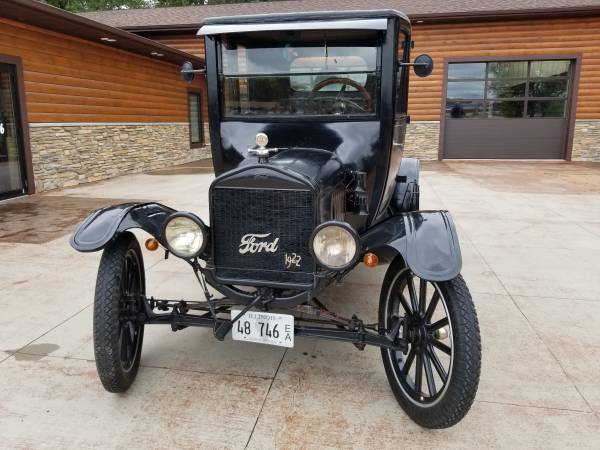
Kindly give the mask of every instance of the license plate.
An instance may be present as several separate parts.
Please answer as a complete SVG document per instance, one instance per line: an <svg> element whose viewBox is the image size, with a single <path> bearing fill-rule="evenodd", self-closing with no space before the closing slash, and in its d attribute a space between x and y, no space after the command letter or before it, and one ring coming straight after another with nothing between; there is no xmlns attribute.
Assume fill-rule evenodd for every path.
<svg viewBox="0 0 600 450"><path fill-rule="evenodd" d="M232 333L232 339L236 340L259 343L292 348L294 345L294 316L292 315L262 312L256 311L249 311L233 324ZM242 310L231 310L231 318L236 317Z"/></svg>

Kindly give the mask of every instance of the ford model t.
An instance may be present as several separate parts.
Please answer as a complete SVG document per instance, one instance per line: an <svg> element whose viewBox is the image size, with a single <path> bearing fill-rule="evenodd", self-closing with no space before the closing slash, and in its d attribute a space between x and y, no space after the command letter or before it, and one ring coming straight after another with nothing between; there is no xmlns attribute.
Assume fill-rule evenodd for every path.
<svg viewBox="0 0 600 450"><path fill-rule="evenodd" d="M362 350L366 345L379 347L392 391L405 412L420 425L433 428L452 426L466 414L476 394L480 369L480 343L478 323L471 296L461 275L461 255L455 227L449 212L419 210L419 166L416 160L403 157L410 69L420 76L427 76L433 69L432 59L423 54L411 62L411 26L405 15L394 11L350 11L213 18L204 22L199 32L205 41L211 148L216 177L209 190L210 222L205 222L192 212L177 211L158 203L128 203L93 212L70 238L73 248L85 252L103 250L96 284L94 314L94 347L98 374L107 391L124 392L134 381L140 362L145 324L168 324L175 330L196 326L211 328L217 340L232 339L290 347L300 335L348 342ZM342 280L358 265L389 265L380 292L377 323L367 323L355 315L347 318L328 310L317 298L331 283ZM204 302L153 298L145 290L144 262L132 228L141 228L153 236L145 242L149 251L162 246L168 254L186 261L205 298ZM187 79L204 70L185 64L181 75ZM363 302L375 305L373 297Z"/></svg>

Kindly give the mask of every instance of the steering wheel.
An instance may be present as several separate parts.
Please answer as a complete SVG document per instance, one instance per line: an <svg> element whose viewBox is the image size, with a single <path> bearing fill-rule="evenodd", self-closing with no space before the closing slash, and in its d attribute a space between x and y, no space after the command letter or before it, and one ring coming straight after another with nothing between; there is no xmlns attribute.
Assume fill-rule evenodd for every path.
<svg viewBox="0 0 600 450"><path fill-rule="evenodd" d="M316 84L309 95L308 100L313 100L316 93L327 86L335 84L341 84L342 87L334 100L342 103L351 105L362 112L366 112L370 110L372 106L372 98L368 91L359 83L349 78L328 78ZM365 108L348 99L338 96L344 92L347 86L353 87L361 94L365 101Z"/></svg>

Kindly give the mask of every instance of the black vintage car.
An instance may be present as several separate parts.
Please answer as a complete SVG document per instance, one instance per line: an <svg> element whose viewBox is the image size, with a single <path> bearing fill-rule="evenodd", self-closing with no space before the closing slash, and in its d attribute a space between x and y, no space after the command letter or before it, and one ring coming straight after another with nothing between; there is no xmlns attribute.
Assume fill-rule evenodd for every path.
<svg viewBox="0 0 600 450"><path fill-rule="evenodd" d="M449 212L419 210L419 161L402 157L406 125L409 71L425 77L434 69L431 58L423 54L411 62L411 25L405 14L386 10L262 15L206 19L198 32L205 40L211 146L216 177L209 190L210 224L190 212L177 211L157 203L131 203L94 211L73 233L70 244L80 252L103 251L96 284L94 314L94 345L98 374L107 391L122 392L129 388L138 372L145 324L169 324L174 331L192 326L211 327L215 337L292 347L297 336L309 336L349 342L361 350L367 345L379 346L389 383L400 405L414 421L425 427L438 428L454 425L466 414L474 399L479 380L481 351L477 316L469 291L461 275L461 254L455 227ZM378 323L367 323L355 315L347 318L328 310L317 298L329 284L341 280L360 263L370 267L388 263L379 301ZM146 292L143 258L132 228L141 228L153 236L144 243L150 251L163 246L165 253L187 261L206 299L201 302L153 298ZM186 80L203 71L185 63L181 74Z"/></svg>

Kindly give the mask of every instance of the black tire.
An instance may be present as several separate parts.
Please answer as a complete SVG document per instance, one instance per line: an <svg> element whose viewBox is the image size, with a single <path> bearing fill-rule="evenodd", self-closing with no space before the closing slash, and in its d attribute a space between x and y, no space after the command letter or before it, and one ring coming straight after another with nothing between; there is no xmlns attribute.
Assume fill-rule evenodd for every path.
<svg viewBox="0 0 600 450"><path fill-rule="evenodd" d="M95 292L93 328L95 360L99 377L105 389L113 393L125 392L132 384L137 374L140 362L144 331L144 325L139 319L143 301L139 297L133 298L127 294L145 294L145 280L143 258L139 244L133 233L125 232L104 249L99 266Z"/></svg>
<svg viewBox="0 0 600 450"><path fill-rule="evenodd" d="M432 282L418 279L405 265L401 258L397 258L390 266L384 279L379 306L379 327L383 330L389 330L394 320L403 320L398 336L410 340L409 349L404 353L382 348L382 358L390 386L399 404L411 419L425 428L447 428L459 422L469 410L474 400L479 382L481 362L481 347L479 325L473 301L464 280L460 275L450 281ZM416 279L420 281L416 288L414 283Z"/></svg>

